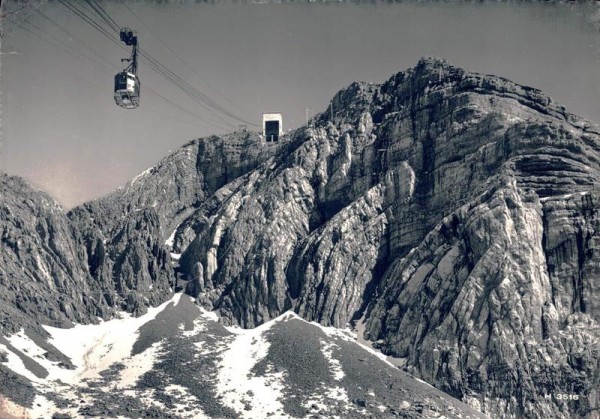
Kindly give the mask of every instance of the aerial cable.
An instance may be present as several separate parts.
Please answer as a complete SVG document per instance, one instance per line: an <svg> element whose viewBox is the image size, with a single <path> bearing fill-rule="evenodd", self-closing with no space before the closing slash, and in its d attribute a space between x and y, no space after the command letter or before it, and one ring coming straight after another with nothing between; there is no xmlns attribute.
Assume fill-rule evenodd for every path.
<svg viewBox="0 0 600 419"><path fill-rule="evenodd" d="M60 24L41 11L39 10L35 10L36 13L59 29L63 33L67 36L74 40L83 47L94 55L97 59L102 61L102 65L112 70L114 64L112 63L103 56L97 53L96 49L93 48L81 40L75 35L65 28Z"/></svg>
<svg viewBox="0 0 600 419"><path fill-rule="evenodd" d="M25 20L21 22L11 21L23 30L38 39L60 49L65 53L79 60L82 58L86 58L91 61L95 61L93 58L82 55L78 56L72 52L72 50L62 45L61 41L56 41L54 37L50 37L47 33L36 26ZM68 74L71 79L78 80L86 85L90 85L90 80L82 78L79 72L72 73L74 72L69 71L69 67L66 69L62 69L54 67L62 73ZM33 64L26 54L23 54L20 59L26 60L28 62ZM35 32L29 27L24 25L31 25L31 27L45 34L46 35L41 35ZM94 80L95 86L100 87L100 83L96 80ZM98 61L91 64L96 68L97 68ZM104 65L107 69L110 67Z"/></svg>
<svg viewBox="0 0 600 419"><path fill-rule="evenodd" d="M257 126L257 125L243 119L230 112L191 85L167 67L154 58L145 51L140 49L139 52L141 57L145 59L150 68L173 83L181 90L203 107L231 127L236 128L234 125L226 121L215 112L216 111L228 116L233 119L250 125ZM79 8L67 0L57 0L71 11L106 37L107 39L123 48L119 42L111 34L107 29L90 17L86 11ZM108 13L104 11L107 16L104 20L114 31L118 26ZM100 15L101 13L94 9Z"/></svg>
<svg viewBox="0 0 600 419"><path fill-rule="evenodd" d="M57 0L62 4L97 30L108 39L122 48L125 49L125 48L121 46L120 42L111 35L106 29L96 22L83 11L82 11L72 4L65 0Z"/></svg>
<svg viewBox="0 0 600 419"><path fill-rule="evenodd" d="M206 103L206 96L184 81L171 71L157 61L143 50L140 50L140 55L152 69L162 75L190 97L196 102L202 106L207 110L235 129L235 125L232 124L223 119L216 111L220 111L222 113L231 117L228 113L216 108L209 103Z"/></svg>
<svg viewBox="0 0 600 419"><path fill-rule="evenodd" d="M231 127L235 128L235 125L227 122L210 109L211 108L241 122L252 124L240 118L239 118L217 104L201 92L192 86L176 74L140 48L140 55L148 61L149 67L176 85L189 96L193 98L196 97L195 101L201 105ZM107 30L92 19L89 15L66 0L58 0L64 5L99 31L110 40L122 47L119 42L114 39Z"/></svg>
<svg viewBox="0 0 600 419"><path fill-rule="evenodd" d="M89 0L85 0L85 1L91 10L88 10L89 13L98 15L103 22L107 24L110 29L114 31L117 29L113 24L113 22L107 18L105 14L103 13L103 9L101 10L96 3ZM83 10L83 5L82 8Z"/></svg>
<svg viewBox="0 0 600 419"><path fill-rule="evenodd" d="M226 121L215 112L209 108L209 106L201 101L192 89L187 88L180 85L178 80L172 77L172 75L167 72L165 67L150 56L145 53L140 55L144 56L148 61L149 67L176 85L199 104L206 108L210 112L229 126L234 128L236 126ZM114 43L125 49L107 30L92 19L89 15L66 0L59 0L62 4L97 30Z"/></svg>
<svg viewBox="0 0 600 419"><path fill-rule="evenodd" d="M182 90L190 92L207 105L237 121L253 125L252 123L241 118L232 113L215 102L207 96L191 85L167 67L154 58L144 50L140 48L140 56L151 62L155 66L161 69L162 72L169 75L169 79L175 81L175 84Z"/></svg>
<svg viewBox="0 0 600 419"><path fill-rule="evenodd" d="M36 25L28 21L16 22L18 21L11 21L23 30L27 32L31 35L60 49L65 53L78 60L84 58L91 62L96 67L101 66L109 71L112 70L112 64L106 60L102 62L90 56L85 55L80 52L78 54L74 53L72 49L68 48L62 41ZM196 119L200 120L216 128L227 130L230 128L206 118L193 113L162 95L155 90L148 86L147 89L162 101L172 106ZM37 34L31 29L34 29L44 35ZM86 81L73 75L71 75L79 80ZM61 27L55 21L54 23Z"/></svg>
<svg viewBox="0 0 600 419"><path fill-rule="evenodd" d="M112 64L103 57L99 56L104 62L93 57L81 53L83 52L76 53L61 40L46 31L28 20L20 22L9 19L16 25L36 38L62 50L65 53L78 60L83 58L87 60L96 67L100 66L109 71L112 71ZM161 101L192 117L197 120L200 120L214 127L227 131L230 128L204 117L193 113L162 95L148 85L147 89ZM40 11L35 11L41 15L60 29L63 33L76 39L72 33L65 29L58 23L47 16ZM87 81L74 74L69 73L71 77L87 83ZM180 119L179 122L189 124L191 123ZM82 45L90 49L87 45L80 41ZM32 63L25 55L23 58ZM100 86L100 83L95 86Z"/></svg>
<svg viewBox="0 0 600 419"><path fill-rule="evenodd" d="M94 66L98 64L97 60L90 56L82 54L76 55L71 49L66 46L57 38L47 32L36 25L26 20L19 22L13 20L12 22L33 36L54 46L58 48L63 50L63 52L69 55L74 58L79 59L83 58L91 62ZM43 36L33 31L32 28L43 34Z"/></svg>
<svg viewBox="0 0 600 419"><path fill-rule="evenodd" d="M196 94L188 88L179 84L177 80L174 79L159 66L156 66L154 62L150 61L146 61L148 67L166 79L170 81L178 87L185 93L193 100L204 108L231 128L235 128L236 126L226 120L214 110L209 107L208 105L198 98ZM140 55L145 58L141 53Z"/></svg>
<svg viewBox="0 0 600 419"><path fill-rule="evenodd" d="M121 28L111 16L103 9L101 5L94 0L85 0L88 5L107 23L110 28L118 32L119 32Z"/></svg>
<svg viewBox="0 0 600 419"><path fill-rule="evenodd" d="M156 96L161 100L166 103L176 108L180 111L189 115L195 119L199 119L198 115L196 115L180 105L157 92L157 91L149 87L146 87L150 92ZM208 120L204 118L200 118L205 122L217 128L222 129L226 131L230 129L230 128L212 121ZM185 121L181 120L179 121L188 124L190 123Z"/></svg>
<svg viewBox="0 0 600 419"><path fill-rule="evenodd" d="M175 73L152 57L145 51L140 48L140 55L146 56L146 59L153 61L157 67L161 67L165 72L170 74L172 79L175 79L184 84L210 106L230 117L241 122L257 126L243 119L232 113L192 86ZM112 17L95 0L86 0L87 3L102 17L105 22L115 30L119 31L120 27ZM170 47L159 38L155 36L165 46L185 65L187 65ZM125 5L130 12L143 24L147 26L130 8Z"/></svg>
<svg viewBox="0 0 600 419"><path fill-rule="evenodd" d="M87 11L83 10L66 0L57 0L75 14L81 18L87 23L93 27L108 39L112 42L120 46L120 42L105 28L97 22L89 15Z"/></svg>
<svg viewBox="0 0 600 419"><path fill-rule="evenodd" d="M187 68L201 81L214 91L217 95L234 108L237 106L230 101L214 87L209 84L194 68L194 67L190 65L169 45L153 32L153 28L149 25L144 22L139 15L134 12L127 4L125 0L121 0L121 4L145 27L146 27L149 33L156 39L166 48L169 50L172 55L176 58Z"/></svg>

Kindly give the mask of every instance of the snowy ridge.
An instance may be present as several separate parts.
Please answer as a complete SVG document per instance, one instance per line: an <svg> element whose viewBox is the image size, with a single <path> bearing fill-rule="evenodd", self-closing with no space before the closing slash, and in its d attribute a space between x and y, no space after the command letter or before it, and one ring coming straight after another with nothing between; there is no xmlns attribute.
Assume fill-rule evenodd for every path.
<svg viewBox="0 0 600 419"><path fill-rule="evenodd" d="M337 418L384 415L403 406L412 406L415 401L400 403L396 394L385 394L388 388L385 378L395 383L404 381L417 388L419 396L424 391L442 393L405 376L373 350L358 344L349 330L340 330L305 321L290 310L252 330L223 326L214 312L209 312L195 305L192 298L177 293L171 300L137 318L128 316L94 325L77 325L67 330L44 326L50 335L48 342L71 361L74 368L69 368L63 363L48 359L45 349L41 347L23 331L8 337L5 344L0 344L0 351L6 354L7 361L0 364L31 382L36 394L27 410L30 417L50 417L57 412L77 417L96 416L111 418L125 418L151 414L156 417L193 418L229 417L250 418L326 417ZM376 374L384 386L373 390L370 380L355 383L357 370L359 375Z"/></svg>

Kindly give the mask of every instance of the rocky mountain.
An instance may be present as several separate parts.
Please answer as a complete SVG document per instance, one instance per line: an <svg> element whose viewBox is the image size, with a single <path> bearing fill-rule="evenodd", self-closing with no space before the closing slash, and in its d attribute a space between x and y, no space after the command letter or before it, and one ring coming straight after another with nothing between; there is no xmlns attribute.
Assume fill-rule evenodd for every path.
<svg viewBox="0 0 600 419"><path fill-rule="evenodd" d="M23 284L36 284L26 301L46 293L49 308L17 305L14 297L7 306L20 316L41 315L54 326L58 317L85 324L98 316L109 319L117 309L139 314L170 299L176 289L184 289L203 309L215 312L223 325L259 328L291 310L305 320L339 328L352 327L407 371L492 417L598 417L600 345L599 313L598 188L600 165L600 128L573 115L539 91L499 77L470 73L438 59L422 59L414 68L398 73L382 84L355 83L338 93L325 111L308 125L286 135L280 143L265 144L257 134L243 132L192 141L112 194L63 214L55 205L54 215L39 216L44 200L38 197L27 207L27 193L12 187L14 198L0 198L5 214L13 214L12 235L25 236L47 264L36 264L36 252L10 253L14 273L0 284L17 295ZM42 265L72 290L70 310L56 306L51 285L37 280L43 273ZM47 217L61 246L47 245L47 235L34 227L39 217ZM48 330L31 325L47 344ZM99 292L103 298L88 301L82 296ZM20 320L7 327L4 334L15 333ZM295 410L285 410L287 416L302 415ZM4 177L4 184L18 181Z"/></svg>

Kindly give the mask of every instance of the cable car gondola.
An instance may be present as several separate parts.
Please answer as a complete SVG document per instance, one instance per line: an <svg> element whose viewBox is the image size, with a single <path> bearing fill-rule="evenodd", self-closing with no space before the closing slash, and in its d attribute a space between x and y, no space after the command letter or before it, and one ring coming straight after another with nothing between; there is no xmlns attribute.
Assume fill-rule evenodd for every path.
<svg viewBox="0 0 600 419"><path fill-rule="evenodd" d="M139 81L136 75L128 71L124 71L115 75L114 96L116 104L127 109L132 109L139 106L140 86Z"/></svg>
<svg viewBox="0 0 600 419"><path fill-rule="evenodd" d="M127 28L122 28L120 34L120 39L127 45L132 47L131 58L121 60L124 61L129 61L130 63L123 71L115 75L114 82L114 98L117 105L127 109L133 109L138 107L140 98L140 83L137 74L137 45L138 47L137 37L131 29Z"/></svg>

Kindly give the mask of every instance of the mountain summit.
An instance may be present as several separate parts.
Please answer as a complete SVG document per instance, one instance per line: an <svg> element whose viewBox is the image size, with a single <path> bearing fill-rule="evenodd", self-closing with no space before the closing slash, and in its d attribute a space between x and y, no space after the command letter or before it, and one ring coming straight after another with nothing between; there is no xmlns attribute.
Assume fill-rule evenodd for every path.
<svg viewBox="0 0 600 419"><path fill-rule="evenodd" d="M600 302L599 203L600 127L571 114L540 91L498 77L471 73L435 58L428 58L381 84L354 83L334 96L327 110L277 144L263 143L257 133L239 133L193 140L110 195L61 214L47 196L13 185L22 181L3 177L0 211L3 250L0 260L0 281L4 334L11 335L23 328L42 346L49 333L36 324L91 323L123 310L142 316L149 308L170 300L177 289L185 290L203 309L215 312L223 325L256 328L292 310L304 320L338 328L352 328L410 373L492 417L568 417L597 415ZM284 413L292 417L304 416L290 406Z"/></svg>

